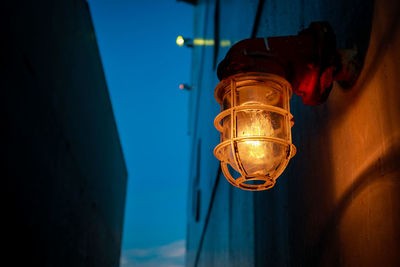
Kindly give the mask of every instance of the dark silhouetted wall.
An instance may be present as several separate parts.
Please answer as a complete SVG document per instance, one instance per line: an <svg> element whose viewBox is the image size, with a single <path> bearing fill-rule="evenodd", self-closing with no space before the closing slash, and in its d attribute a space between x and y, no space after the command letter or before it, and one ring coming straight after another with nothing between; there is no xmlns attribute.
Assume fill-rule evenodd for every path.
<svg viewBox="0 0 400 267"><path fill-rule="evenodd" d="M1 38L0 49L1 131L0 151L2 164L1 175L6 190L5 212L1 218L6 225L2 242L6 249L3 253L3 263L10 261L8 266L119 266L127 174L100 58L88 5L84 0L50 1L7 1L1 4L0 19Z"/></svg>
<svg viewBox="0 0 400 267"><path fill-rule="evenodd" d="M213 149L219 142L219 132L213 127L213 120L221 110L214 98L214 89L218 82L216 75L215 65L223 59L229 47L197 46L193 48L192 83L190 114L190 132L192 136L192 154L188 205L187 266L305 266L400 266L400 74L399 70L400 54L400 2L395 0L369 1L360 0L314 1L267 0L263 1L215 0L199 0L195 8L194 37L212 39L217 43L225 39L233 43L252 36L260 37L294 35L314 21L328 21L336 32L338 48L357 47L365 62L360 76L354 88L345 89L336 83L327 102L317 107L304 106L299 96L292 96L291 111L296 121L292 130L293 142L297 148L297 153L277 182L273 189L261 192L250 192L241 190L230 185L219 170L219 163L213 155Z"/></svg>

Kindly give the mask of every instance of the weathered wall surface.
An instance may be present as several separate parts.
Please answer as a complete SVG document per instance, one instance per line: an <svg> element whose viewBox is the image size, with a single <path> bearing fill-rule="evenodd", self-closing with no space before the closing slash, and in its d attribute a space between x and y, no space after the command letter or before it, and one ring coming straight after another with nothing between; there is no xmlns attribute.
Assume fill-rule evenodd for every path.
<svg viewBox="0 0 400 267"><path fill-rule="evenodd" d="M298 151L273 189L254 193L242 191L229 185L222 174L216 175L218 162L213 158L212 149L219 142L218 133L212 126L213 117L218 114L219 108L213 97L213 90L218 82L213 67L214 47L195 47L193 56L193 85L198 87L192 92L193 102L198 101L198 105L192 105L192 118L193 152L191 182L196 178L196 188L202 192L199 221L194 221L189 212L188 225L188 247L187 266L400 266L400 260L400 182L400 93L399 89L400 75L396 63L400 62L400 3L394 0L374 1L349 0L345 1L267 1L263 4L259 23L256 29L256 36L293 35L313 21L326 20L331 24L337 35L337 44L339 48L357 47L366 60L361 74L354 88L345 89L336 83L327 102L317 107L304 106L299 97L294 96L291 101L291 111L295 118L295 125L292 129L293 141ZM227 39L233 42L251 37L259 1L221 1L219 5L219 27L215 27L216 1L201 1L196 8L195 29L196 37L211 38ZM218 47L218 62L224 57L228 48ZM196 200L189 196L189 207L195 207ZM215 181L215 194L211 194Z"/></svg>
<svg viewBox="0 0 400 267"><path fill-rule="evenodd" d="M119 266L119 260L127 175L92 24L87 2L81 0L71 1L8 1L2 4L0 19L2 40L0 46L1 129L2 133L1 148L2 161L1 178L5 183L6 209L3 219L6 224L2 241L6 248L3 260L13 266Z"/></svg>

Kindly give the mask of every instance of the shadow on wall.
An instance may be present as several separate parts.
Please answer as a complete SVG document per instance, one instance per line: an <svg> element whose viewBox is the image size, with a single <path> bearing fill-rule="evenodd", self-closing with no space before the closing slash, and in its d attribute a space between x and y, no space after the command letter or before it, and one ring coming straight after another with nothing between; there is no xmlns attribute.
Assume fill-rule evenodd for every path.
<svg viewBox="0 0 400 267"><path fill-rule="evenodd" d="M395 160L400 158L400 144L398 142L390 149L391 153L386 154L384 158L379 158L379 161L375 164L371 165L366 168L343 194L328 218L327 222L320 233L312 251L320 251L311 257L308 257L305 266L320 266L323 264L322 259L326 251L329 251L333 248L330 248L337 235L337 230L340 226L340 222L346 211L351 205L354 200L355 199L371 186L375 186L377 182L382 183L386 179L390 180L393 182L400 180L398 176L392 174L399 171L400 167ZM393 225L399 225L399 221ZM388 230L393 231L396 229L389 229Z"/></svg>
<svg viewBox="0 0 400 267"><path fill-rule="evenodd" d="M359 58L362 68L360 76L355 86L349 89L349 97L341 99L336 105L341 105L336 107L335 114L333 119L339 119L346 114L347 110L358 100L358 96L370 81L376 71L383 56L387 51L388 45L392 43L394 38L400 31L400 1L392 0L390 6L391 12L398 15L388 15L384 18L378 17L374 17L375 21L379 20L384 22L382 26L380 23L379 38L376 38L379 42L373 51L368 51L370 35L371 31L374 7L374 1L370 0L368 1L354 1L359 5L355 5L350 13L353 18L348 25L343 25L340 29L340 34L337 35L337 40L340 40L342 34L346 34L350 37L344 38L346 42L338 43L338 49L342 47L346 48L354 46L357 47L359 54ZM364 66L364 62L367 52L370 52L368 65ZM336 33L337 29L337 25L333 25ZM357 8L357 12L353 11ZM360 14L358 16L353 14Z"/></svg>
<svg viewBox="0 0 400 267"><path fill-rule="evenodd" d="M379 38L379 43L375 52L368 51L372 26L375 9L373 1L345 1L331 2L325 1L320 4L321 19L329 21L337 35L337 48L350 48L354 46L358 48L361 63L364 64L364 59L368 52L368 63L355 87L348 90L348 97L331 101L321 106L313 108L302 106L296 98L293 102L296 123L293 133L294 142L298 147L298 154L289 167L288 192L289 213L288 218L289 233L287 238L290 254L290 266L340 266L345 265L346 258L353 257L359 253L358 257L370 258L367 254L375 246L356 242L369 241L364 236L354 242L354 250L349 252L342 248L342 242L349 242L349 238L342 240L340 225L342 218L350 206L354 205L354 200L378 181L383 182L388 179L393 180L396 175L388 175L388 172L395 171L396 159L400 159L398 143L394 143L387 154L375 165L369 166L340 194L340 198L335 197L335 184L347 177L339 177L333 159L332 129L330 124L335 120L345 120L347 114L363 89L365 89L376 70L388 44L392 43L394 37L399 31L400 16L390 16L383 18L387 26ZM387 233L380 236L371 233L373 240L386 238ZM390 11L400 14L398 2L391 7L396 11ZM360 231L361 234L375 230L367 225L368 231ZM374 257L378 257L386 254L379 251ZM398 231L394 229L387 229L396 235ZM345 228L357 227L356 222ZM389 263L393 263L397 258L388 259ZM336 86L335 90L345 90ZM343 150L352 149L344 146ZM372 201L367 196L366 202ZM361 212L357 215L366 215ZM382 214L376 215L381 218ZM359 221L364 219L360 216ZM390 218L395 220L399 218Z"/></svg>
<svg viewBox="0 0 400 267"><path fill-rule="evenodd" d="M393 191L399 188L399 168L396 164L400 158L400 152L398 140L392 137L385 145L385 152L363 170L354 166L352 171L358 174L352 177L340 176L332 159L333 147L338 144L338 136L332 136L332 127L343 127L342 122L352 120L348 114L359 100L363 106L370 104L372 109L378 109L372 104L375 99L370 99L371 104L365 99L360 100L363 90L370 89L372 78L377 75L378 69L383 63L382 59L389 49L400 32L400 1L385 1L374 5L373 1L342 1L337 5L338 11L323 7L326 13L326 19L331 23L337 34L338 48L348 48L354 44L359 50L361 63L364 64L364 58L369 55L356 86L347 90L336 86L335 90L346 92L345 97L333 99L323 106L311 111L306 109L301 126L314 127L310 133L300 133L300 139L307 139L303 148L314 152L298 162L291 175L298 175L297 168L302 169L304 175L301 188L306 196L293 198L297 201L303 201L302 208L300 203L293 204L302 212L297 211L297 218L307 213L313 217L309 219L300 219L304 224L305 233L297 234L303 238L303 249L304 255L294 254L301 258L305 266L342 266L356 261L362 266L370 266L379 261L385 266L396 266L399 262L399 257L393 253L399 246L399 230L391 226L399 224L399 198ZM383 109L375 111L384 116L382 120L384 124L390 124L389 114L390 102ZM346 183L352 181L340 194L340 198L335 200L335 186L342 181ZM349 12L330 21L330 17L337 15L344 6ZM369 47L372 24L375 44L373 48ZM352 164L345 151L342 164ZM382 98L382 91L374 95L369 92L369 97ZM365 114L360 114L360 120L369 121ZM355 144L357 153L362 151L360 144ZM397 78L390 77L382 81L393 81ZM359 158L369 158L368 156L359 154ZM349 134L354 133L354 129L348 129ZM298 260L291 265L298 266ZM353 235L345 235L353 230ZM385 221L383 225L379 226L380 221ZM344 151L351 147L342 147ZM366 143L367 148L374 148ZM382 200L385 196L390 199ZM304 168L303 163L309 167ZM368 205L367 209L362 205Z"/></svg>
<svg viewBox="0 0 400 267"><path fill-rule="evenodd" d="M273 266L341 266L341 254L340 237L337 227L343 213L350 204L354 195L372 182L366 178L361 177L344 194L341 200L337 201L335 197L335 181L331 142L329 121L333 116L328 103L317 107L304 106L299 97L293 96L291 106L296 122L293 128L293 142L297 147L297 154L272 190L255 193L255 221L257 254L256 259L257 266L263 266L267 263ZM313 10L312 4L301 1L300 5L302 12L300 19L301 22L322 20L327 21L331 24L336 34L338 49L345 49L357 47L362 65L368 49L371 31L374 6L373 0L362 0L330 1L318 1L319 10ZM265 2L266 9L271 9L271 14L280 14L270 2ZM339 112L346 113L346 109L341 108ZM283 6L288 4L282 1ZM286 19L280 16L279 20Z"/></svg>

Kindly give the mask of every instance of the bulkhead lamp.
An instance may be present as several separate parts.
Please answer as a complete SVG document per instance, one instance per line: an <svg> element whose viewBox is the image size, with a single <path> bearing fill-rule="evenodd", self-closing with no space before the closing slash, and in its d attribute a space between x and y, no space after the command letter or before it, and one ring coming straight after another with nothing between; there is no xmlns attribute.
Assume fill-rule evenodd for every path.
<svg viewBox="0 0 400 267"><path fill-rule="evenodd" d="M230 183L240 188L248 190L264 190L273 187L277 177L281 174L296 151L295 147L291 142L291 118L289 102L292 92L290 84L283 78L277 75L257 72L252 72L233 75L219 83L215 91L215 97L222 107L222 112L215 118L215 126L221 133L221 143L214 149L214 154L221 162L222 171ZM235 179L229 171L228 164L242 176Z"/></svg>
<svg viewBox="0 0 400 267"><path fill-rule="evenodd" d="M221 168L228 181L235 186L242 189L255 191L268 189L274 186L276 180L285 169L289 161L296 154L296 147L292 144L291 129L294 120L290 112L289 100L293 92L301 96L304 104L309 105L317 105L323 103L329 95L334 80L340 80L344 77L353 79L349 73L343 73L346 68L343 62L349 62L336 51L335 36L329 24L325 22L315 22L295 36L247 39L239 42L231 47L223 61L219 64L217 73L220 81L215 90L215 98L221 106L221 112L214 120L215 127L221 132L221 143L214 148L214 154L221 162Z"/></svg>

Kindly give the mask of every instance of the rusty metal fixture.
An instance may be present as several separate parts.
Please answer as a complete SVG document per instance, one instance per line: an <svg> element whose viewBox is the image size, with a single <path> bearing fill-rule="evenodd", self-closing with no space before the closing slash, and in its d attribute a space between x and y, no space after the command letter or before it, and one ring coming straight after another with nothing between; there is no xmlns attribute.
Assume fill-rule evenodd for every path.
<svg viewBox="0 0 400 267"><path fill-rule="evenodd" d="M221 112L214 120L215 127L221 132L221 143L215 147L214 154L221 162L221 168L228 181L233 185L245 190L257 191L272 188L290 160L296 154L296 147L292 144L291 131L294 121L290 111L289 100L293 92L301 96L304 104L313 106L323 103L328 97L333 85L334 80L345 82L349 85L354 82L357 75L356 52L352 50L337 52L335 34L327 22L315 22L295 36L247 39L239 42L230 49L223 61L219 64L217 74L220 81L215 90L215 98L221 106Z"/></svg>
<svg viewBox="0 0 400 267"><path fill-rule="evenodd" d="M221 143L215 147L214 154L221 162L221 168L228 181L233 185L245 190L257 191L272 188L280 174L284 171L289 161L296 153L296 147L292 144L291 129L293 125L289 102L292 92L290 84L283 78L277 75L259 72L247 72L230 76L219 83L215 91L215 96L221 107L221 112L214 120L215 127L221 132ZM239 178L235 175L235 171L240 174Z"/></svg>
<svg viewBox="0 0 400 267"><path fill-rule="evenodd" d="M358 74L357 67L354 60L354 50L345 51L337 51L335 35L330 25L326 22L312 22L309 27L295 36L274 37L247 39L241 41L232 46L223 61L219 64L217 74L219 79L222 80L235 74L249 72L256 72L269 73L281 76L290 82L294 93L302 97L303 103L307 105L317 105L325 102L329 95L334 80L348 81L348 84L353 84Z"/></svg>

